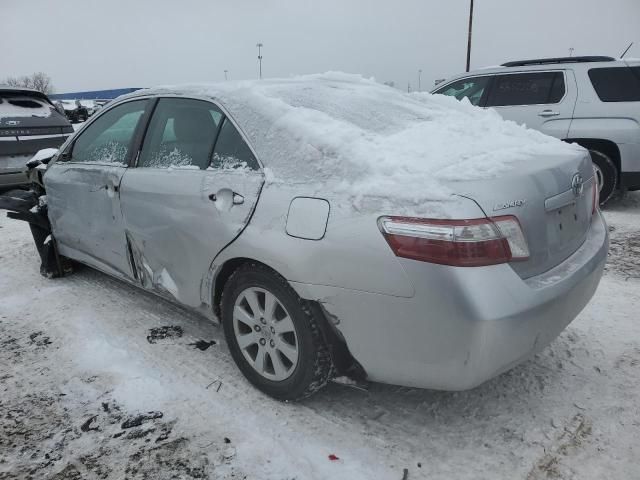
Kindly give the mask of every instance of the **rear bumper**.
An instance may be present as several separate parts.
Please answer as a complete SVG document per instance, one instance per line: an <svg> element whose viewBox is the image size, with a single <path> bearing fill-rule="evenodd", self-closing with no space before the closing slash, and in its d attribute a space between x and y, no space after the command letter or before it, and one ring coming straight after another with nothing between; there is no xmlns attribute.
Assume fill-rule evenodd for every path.
<svg viewBox="0 0 640 480"><path fill-rule="evenodd" d="M32 158L34 154L29 154L27 155L22 155L0 156L0 188L4 189L6 188L28 184L26 163Z"/></svg>
<svg viewBox="0 0 640 480"><path fill-rule="evenodd" d="M640 190L640 172L622 172L620 175L620 186L629 190Z"/></svg>
<svg viewBox="0 0 640 480"><path fill-rule="evenodd" d="M337 327L344 337L353 356L361 363L371 380L401 385L450 390L460 390L472 388L519 363L545 347L576 317L592 297L600 281L608 251L608 232L603 219L598 215L593 220L587 240L571 257L548 272L523 281L509 265L474 268L454 268L407 260L400 261L416 287L416 295L410 299L323 286L298 284L293 286L306 298L319 301L330 315L339 321Z"/></svg>
<svg viewBox="0 0 640 480"><path fill-rule="evenodd" d="M631 191L640 190L640 143L627 143L625 144L618 144L618 148L620 152L621 160L620 187Z"/></svg>

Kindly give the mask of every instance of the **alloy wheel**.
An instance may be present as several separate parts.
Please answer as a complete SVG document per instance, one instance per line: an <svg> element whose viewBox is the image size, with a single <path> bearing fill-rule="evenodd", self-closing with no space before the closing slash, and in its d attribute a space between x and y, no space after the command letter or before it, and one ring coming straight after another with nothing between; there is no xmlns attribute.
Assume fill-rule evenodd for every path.
<svg viewBox="0 0 640 480"><path fill-rule="evenodd" d="M283 381L292 375L299 359L298 339L293 322L289 314L277 297L263 288L251 287L242 291L236 299L233 311L233 328L235 337L242 354L255 371L267 379L275 381Z"/></svg>

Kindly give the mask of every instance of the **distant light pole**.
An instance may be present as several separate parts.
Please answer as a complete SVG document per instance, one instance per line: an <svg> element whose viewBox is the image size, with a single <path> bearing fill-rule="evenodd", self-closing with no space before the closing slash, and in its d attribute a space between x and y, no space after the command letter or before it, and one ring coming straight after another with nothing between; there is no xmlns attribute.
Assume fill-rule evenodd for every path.
<svg viewBox="0 0 640 480"><path fill-rule="evenodd" d="M474 0L470 0L469 28L468 31L468 46L467 50L466 71L469 72L470 70L471 51L472 39L473 17L474 4Z"/></svg>
<svg viewBox="0 0 640 480"><path fill-rule="evenodd" d="M418 71L418 91L421 91L421 77L422 71L420 68Z"/></svg>
<svg viewBox="0 0 640 480"><path fill-rule="evenodd" d="M259 70L259 78L262 79L262 60L261 49L263 46L263 44L261 43L257 43L256 45L258 49Z"/></svg>
<svg viewBox="0 0 640 480"><path fill-rule="evenodd" d="M228 70L224 70L225 81L228 80Z"/></svg>

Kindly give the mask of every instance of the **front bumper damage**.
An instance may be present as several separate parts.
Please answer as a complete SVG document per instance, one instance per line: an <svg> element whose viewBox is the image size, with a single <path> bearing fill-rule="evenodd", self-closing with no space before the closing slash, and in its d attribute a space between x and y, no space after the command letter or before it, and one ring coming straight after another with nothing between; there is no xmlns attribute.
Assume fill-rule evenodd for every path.
<svg viewBox="0 0 640 480"><path fill-rule="evenodd" d="M69 259L59 255L54 238L53 238L47 212L46 194L42 180L42 172L46 165L39 161L33 161L28 163L27 177L30 182L29 186L19 189L10 190L0 195L0 210L6 210L8 218L24 221L28 223L34 240L35 245L41 260L40 273L49 278L59 277L72 272L72 265Z"/></svg>

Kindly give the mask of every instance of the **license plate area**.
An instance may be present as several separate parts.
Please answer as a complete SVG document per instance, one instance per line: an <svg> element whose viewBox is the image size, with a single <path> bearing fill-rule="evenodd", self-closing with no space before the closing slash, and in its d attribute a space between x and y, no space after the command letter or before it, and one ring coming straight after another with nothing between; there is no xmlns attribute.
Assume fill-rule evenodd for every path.
<svg viewBox="0 0 640 480"><path fill-rule="evenodd" d="M578 198L575 202L570 203L553 210L547 211L547 237L550 254L553 257L560 255L569 255L575 251L584 241L590 222L590 217L582 198Z"/></svg>

